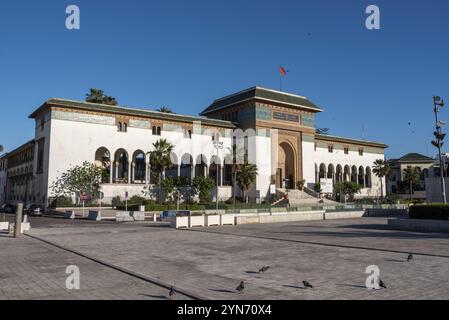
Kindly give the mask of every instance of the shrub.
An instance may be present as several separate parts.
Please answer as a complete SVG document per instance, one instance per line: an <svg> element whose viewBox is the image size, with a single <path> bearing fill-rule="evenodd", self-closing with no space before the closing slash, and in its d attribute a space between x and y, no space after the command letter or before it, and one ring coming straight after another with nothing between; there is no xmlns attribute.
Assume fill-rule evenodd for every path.
<svg viewBox="0 0 449 320"><path fill-rule="evenodd" d="M146 200L146 199L140 196L135 195L131 197L128 201L130 203L143 205Z"/></svg>
<svg viewBox="0 0 449 320"><path fill-rule="evenodd" d="M74 207L75 205L73 202L71 197L62 196L58 196L60 197L55 198L50 201L50 206L51 208L64 207Z"/></svg>
<svg viewBox="0 0 449 320"><path fill-rule="evenodd" d="M120 196L115 196L117 197L112 198L112 202L111 202L113 207L117 207L117 206L121 205L121 200Z"/></svg>
<svg viewBox="0 0 449 320"><path fill-rule="evenodd" d="M420 219L443 220L449 220L449 204L433 204L431 205L415 205L410 207L409 212L409 217L412 219Z"/></svg>

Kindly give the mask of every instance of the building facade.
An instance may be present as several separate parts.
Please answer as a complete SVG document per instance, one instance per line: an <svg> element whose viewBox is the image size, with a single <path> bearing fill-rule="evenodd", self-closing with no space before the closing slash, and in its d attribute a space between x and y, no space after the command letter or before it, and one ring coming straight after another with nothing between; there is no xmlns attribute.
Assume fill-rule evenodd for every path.
<svg viewBox="0 0 449 320"><path fill-rule="evenodd" d="M388 161L390 168L390 173L387 179L387 193L397 195L406 198L410 197L408 183L404 179L405 174L404 170L408 167L417 167L420 174L420 182L414 186L414 190L412 198L421 199L426 199L426 178L435 177L436 173L435 166L435 159L416 153L409 153L397 159L392 159Z"/></svg>
<svg viewBox="0 0 449 320"><path fill-rule="evenodd" d="M372 175L371 166L376 159L384 159L385 144L376 142L325 135L316 133L315 122L316 113L324 111L305 97L259 87L254 87L216 100L198 116L181 115L60 99L50 99L29 116L35 121L35 133L33 159L33 200L46 206L53 195L51 186L58 177L72 166L88 161L102 167L106 173L103 178L102 190L106 199L125 195L142 195L143 186L153 183L148 153L153 150L153 144L163 137L174 146L171 156L172 166L164 172L164 176L183 176L189 179L199 175L208 175L219 181L219 198L223 200L232 197L232 162L235 158L233 144L243 151L241 160L257 164L258 173L256 182L248 193L251 200L262 200L269 196L274 187L296 189L301 182L311 188L317 182L327 179L333 183L340 181L353 181L362 185L361 197L374 197L380 195L380 182ZM216 148L215 141L222 143L222 148Z"/></svg>
<svg viewBox="0 0 449 320"><path fill-rule="evenodd" d="M7 176L7 155L5 154L0 157L0 206L4 204L6 204L6 196Z"/></svg>

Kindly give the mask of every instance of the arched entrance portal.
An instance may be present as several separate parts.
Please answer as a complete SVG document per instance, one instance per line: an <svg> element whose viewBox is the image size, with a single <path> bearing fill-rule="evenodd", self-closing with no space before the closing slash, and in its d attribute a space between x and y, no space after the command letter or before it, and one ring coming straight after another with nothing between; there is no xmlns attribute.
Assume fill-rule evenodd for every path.
<svg viewBox="0 0 449 320"><path fill-rule="evenodd" d="M276 186L279 188L284 188L294 189L296 180L295 169L295 164L296 162L294 150L290 144L286 142L284 142L279 145L278 152L278 166L276 174Z"/></svg>

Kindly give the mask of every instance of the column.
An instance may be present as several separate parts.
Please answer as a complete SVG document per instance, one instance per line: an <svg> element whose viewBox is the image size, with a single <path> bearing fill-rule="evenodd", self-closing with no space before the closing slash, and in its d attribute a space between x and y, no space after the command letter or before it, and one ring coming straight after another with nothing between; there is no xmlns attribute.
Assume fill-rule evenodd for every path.
<svg viewBox="0 0 449 320"><path fill-rule="evenodd" d="M118 172L119 162L115 162L115 173L116 171L115 178L115 182L117 183L118 176Z"/></svg>
<svg viewBox="0 0 449 320"><path fill-rule="evenodd" d="M145 161L144 166L145 170L144 179L144 184L147 184L148 172L148 165Z"/></svg>
<svg viewBox="0 0 449 320"><path fill-rule="evenodd" d="M132 169L131 163L132 162L128 161L128 181L127 181L129 185L131 182L131 167Z"/></svg>
<svg viewBox="0 0 449 320"><path fill-rule="evenodd" d="M177 165L177 176L180 177L181 175L181 165Z"/></svg>
<svg viewBox="0 0 449 320"><path fill-rule="evenodd" d="M134 183L135 177L135 171L136 163L134 162L132 162L131 171L130 179L131 183Z"/></svg>
<svg viewBox="0 0 449 320"><path fill-rule="evenodd" d="M110 163L110 167L109 169L110 173L110 177L109 181L110 179L109 183L112 184L113 180L113 165L114 167L112 160Z"/></svg>

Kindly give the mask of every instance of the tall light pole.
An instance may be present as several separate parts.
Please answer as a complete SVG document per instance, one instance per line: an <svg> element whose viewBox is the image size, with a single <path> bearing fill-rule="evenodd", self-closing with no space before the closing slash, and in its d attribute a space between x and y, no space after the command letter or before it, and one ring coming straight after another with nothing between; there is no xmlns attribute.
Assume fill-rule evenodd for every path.
<svg viewBox="0 0 449 320"><path fill-rule="evenodd" d="M223 149L223 142L222 142L215 140L213 141L213 145L216 150L216 192L216 210L218 214L219 202L219 195L218 197L219 188L218 183L219 185L219 163L217 163L219 158L218 157L218 151L221 149Z"/></svg>
<svg viewBox="0 0 449 320"><path fill-rule="evenodd" d="M440 167L440 173L442 193L443 199L443 203L447 202L446 198L445 181L444 177L445 167L444 169L445 164L442 157L441 149L443 145L443 141L446 134L441 131L442 126L445 125L445 122L439 120L438 115L440 107L444 107L444 101L438 96L433 96L434 104L434 109L436 125L436 131L433 133L436 139L431 142L438 150L439 161Z"/></svg>

